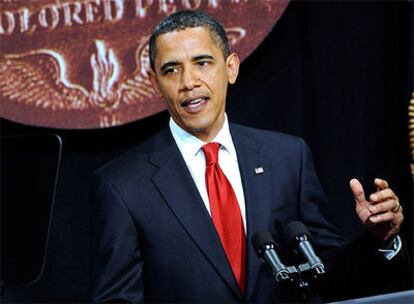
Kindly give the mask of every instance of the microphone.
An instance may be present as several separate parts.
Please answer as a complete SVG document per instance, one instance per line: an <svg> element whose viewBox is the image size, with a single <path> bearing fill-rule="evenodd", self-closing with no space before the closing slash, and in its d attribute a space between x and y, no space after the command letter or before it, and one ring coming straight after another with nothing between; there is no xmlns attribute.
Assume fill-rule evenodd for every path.
<svg viewBox="0 0 414 304"><path fill-rule="evenodd" d="M320 259L316 254L310 241L311 237L310 233L306 227L303 223L298 221L295 221L288 224L285 229L285 232L287 239L298 247L300 252L304 255L308 262L306 268L309 267L313 272L315 278L325 273L324 265ZM299 269L302 271L306 271L308 269Z"/></svg>
<svg viewBox="0 0 414 304"><path fill-rule="evenodd" d="M290 280L289 270L281 261L275 249L276 245L270 233L266 231L261 231L255 233L252 238L252 242L258 256L268 264L271 268L275 277L277 282L281 282Z"/></svg>

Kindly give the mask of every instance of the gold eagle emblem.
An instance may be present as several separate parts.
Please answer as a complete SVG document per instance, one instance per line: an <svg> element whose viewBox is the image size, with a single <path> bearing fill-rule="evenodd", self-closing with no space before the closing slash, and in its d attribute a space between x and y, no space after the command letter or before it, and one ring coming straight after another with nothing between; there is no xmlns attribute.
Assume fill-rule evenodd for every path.
<svg viewBox="0 0 414 304"><path fill-rule="evenodd" d="M114 126L120 123L116 114L124 106L139 105L144 106L146 100L154 96L155 92L150 82L147 74L150 68L149 57L149 37L145 36L138 40L135 52L135 71L126 75L114 50L105 41L94 39L94 49L89 56L89 67L83 66L81 73L85 74L89 80L89 85L75 83L68 76L70 67L62 54L55 50L49 49L38 49L16 54L5 54L0 57L0 97L8 102L14 102L41 109L46 109L54 111L79 111L84 112L92 110L99 114L101 127ZM241 28L228 28L227 31L230 45L234 45L241 39L245 37L246 31Z"/></svg>
<svg viewBox="0 0 414 304"><path fill-rule="evenodd" d="M149 67L148 48L148 39L141 39L135 54L136 69L129 78L119 80L119 64L112 49L107 47L104 41L95 40L96 52L90 56L90 65L93 72L92 90L88 90L83 86L70 82L67 77L67 68L65 60L58 52L48 49L36 50L21 54L6 55L0 61L0 94L12 101L43 108L50 108L54 110L84 110L94 106L109 111L117 109L121 103L128 104L138 103L155 94L146 73Z"/></svg>

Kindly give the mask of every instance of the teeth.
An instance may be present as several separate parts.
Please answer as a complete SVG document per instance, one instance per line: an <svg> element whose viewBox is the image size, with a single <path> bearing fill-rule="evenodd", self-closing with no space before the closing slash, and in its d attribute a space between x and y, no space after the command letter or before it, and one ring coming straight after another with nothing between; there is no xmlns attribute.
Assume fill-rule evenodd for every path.
<svg viewBox="0 0 414 304"><path fill-rule="evenodd" d="M192 104L196 103L201 102L202 98L198 98L198 99L191 101L190 104Z"/></svg>
<svg viewBox="0 0 414 304"><path fill-rule="evenodd" d="M194 108L196 107L205 100L208 98L202 97L199 98L196 98L198 99L184 101L181 105L183 107L190 107Z"/></svg>

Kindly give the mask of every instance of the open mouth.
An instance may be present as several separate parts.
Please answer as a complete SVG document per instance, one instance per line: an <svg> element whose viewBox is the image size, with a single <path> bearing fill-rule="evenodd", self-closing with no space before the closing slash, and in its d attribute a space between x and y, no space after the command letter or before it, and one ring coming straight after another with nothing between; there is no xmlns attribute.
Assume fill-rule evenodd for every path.
<svg viewBox="0 0 414 304"><path fill-rule="evenodd" d="M194 99L188 99L184 100L181 104L181 108L182 107L191 112L195 112L202 109L203 107L207 102L209 98L204 96L203 97L199 97Z"/></svg>

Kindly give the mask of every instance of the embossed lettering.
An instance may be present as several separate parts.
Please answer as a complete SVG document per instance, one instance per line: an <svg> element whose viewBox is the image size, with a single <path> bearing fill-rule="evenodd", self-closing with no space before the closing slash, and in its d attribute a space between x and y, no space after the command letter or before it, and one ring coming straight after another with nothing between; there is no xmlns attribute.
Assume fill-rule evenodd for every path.
<svg viewBox="0 0 414 304"><path fill-rule="evenodd" d="M145 18L150 10L157 5L157 9L158 13L167 15L176 12L179 8L188 9L200 9L204 4L203 0L78 0L66 1L56 0L56 3L38 8L34 11L26 7L21 7L15 11L0 11L0 35L4 34L10 35L17 31L21 33L30 33L37 29L42 29L52 30L61 26L70 27L74 25L82 25L101 22L117 22L126 16L131 16L130 14L124 15L131 9L134 17ZM228 1L233 4L240 4L249 0L205 0L207 7L218 9L221 5L221 1Z"/></svg>
<svg viewBox="0 0 414 304"><path fill-rule="evenodd" d="M96 22L101 20L101 18L100 16L96 16L99 12L99 10L100 0L92 0L84 3L85 9L86 22L89 23L91 23Z"/></svg>
<svg viewBox="0 0 414 304"><path fill-rule="evenodd" d="M30 15L30 11L26 8L21 8L23 9L19 10L20 28L20 32L25 32L29 30ZM31 29L34 30L34 28Z"/></svg>
<svg viewBox="0 0 414 304"><path fill-rule="evenodd" d="M121 19L123 15L124 9L124 5L123 1L119 0L103 0L105 20L108 21L115 22Z"/></svg>
<svg viewBox="0 0 414 304"><path fill-rule="evenodd" d="M208 5L209 6L214 7L212 8L217 8L218 4L218 0L209 0Z"/></svg>
<svg viewBox="0 0 414 304"><path fill-rule="evenodd" d="M80 11L81 13L82 7L80 3L75 3L71 4L69 3L65 3L63 4L62 4L64 16L64 25L67 26L72 26L72 21L78 24L82 25L83 23L82 19L79 16Z"/></svg>
<svg viewBox="0 0 414 304"><path fill-rule="evenodd" d="M187 9L197 9L199 8L201 4L201 0L182 0L182 2L183 6Z"/></svg>
<svg viewBox="0 0 414 304"><path fill-rule="evenodd" d="M153 4L153 0L135 0L135 8L136 16L139 17L144 18L146 15L147 9Z"/></svg>
<svg viewBox="0 0 414 304"><path fill-rule="evenodd" d="M0 34L6 34L10 35L13 31L15 27L15 21L14 14L10 12L6 11L1 13L0 14ZM7 27L3 27L3 16L4 16L7 23Z"/></svg>
<svg viewBox="0 0 414 304"><path fill-rule="evenodd" d="M176 11L176 7L174 4L174 0L159 0L159 13L163 13L168 14L174 13Z"/></svg>
<svg viewBox="0 0 414 304"><path fill-rule="evenodd" d="M38 15L39 19L39 23L42 27L47 28L55 29L57 26L59 22L59 12L58 8L54 5L43 8ZM47 18L47 12L50 12L50 17L52 18ZM50 24L48 20L48 19L50 19Z"/></svg>

